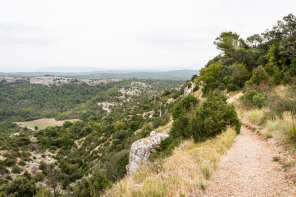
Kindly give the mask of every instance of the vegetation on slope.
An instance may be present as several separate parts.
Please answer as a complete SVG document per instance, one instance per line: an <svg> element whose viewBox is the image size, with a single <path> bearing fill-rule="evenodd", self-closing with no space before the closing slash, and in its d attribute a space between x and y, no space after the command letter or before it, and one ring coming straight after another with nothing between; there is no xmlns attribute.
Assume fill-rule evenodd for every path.
<svg viewBox="0 0 296 197"><path fill-rule="evenodd" d="M236 134L235 129L228 128L226 131L214 138L209 139L203 142L195 143L191 140L186 140L181 143L179 147L174 150L173 155L165 160L157 161L149 165L143 166L143 168L131 176L124 179L115 184L111 190L106 192L105 196L141 196L145 197L152 196L199 196L205 188L205 183L212 175L213 171L217 169L221 156L231 147L234 141Z"/></svg>
<svg viewBox="0 0 296 197"><path fill-rule="evenodd" d="M0 193L19 195L15 193L11 193L10 186L15 185L32 184L37 196L48 192L39 185L45 186L53 191L55 195L69 192L76 196L84 195L89 196L99 195L110 183L116 181L124 176L126 172L126 166L128 162L128 153L131 143L138 139L146 136L153 129L166 124L170 121L170 109L174 103L167 102L175 94L179 95L182 93L174 88L168 89L166 88L178 85L181 82L175 81L157 80L149 80L141 81L132 79L114 85L105 91L100 92L85 103L73 109L77 110L84 105L86 106L83 121L77 121L73 123L66 121L62 126L50 127L37 131L33 131L26 128L21 128L12 123L2 122L3 126L3 132L1 129L0 164L1 173L0 186ZM108 102L117 103L111 108L108 114L97 102ZM15 183L20 179L22 184ZM71 113L72 109L66 112ZM155 92L166 89L165 91Z"/></svg>

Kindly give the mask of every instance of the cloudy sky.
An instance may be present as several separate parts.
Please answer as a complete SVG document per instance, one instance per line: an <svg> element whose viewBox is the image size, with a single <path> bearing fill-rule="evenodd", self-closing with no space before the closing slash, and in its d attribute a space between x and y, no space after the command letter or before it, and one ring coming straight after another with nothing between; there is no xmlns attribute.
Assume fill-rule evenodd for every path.
<svg viewBox="0 0 296 197"><path fill-rule="evenodd" d="M256 33L260 33L276 24L276 21L287 15L296 11L296 0L290 0L203 0L87 0L0 0L0 72L36 71L51 67L93 67L105 69L141 69L160 70L183 69L199 69L205 65L208 60L219 53L212 42L222 31L233 31L239 34L244 38Z"/></svg>

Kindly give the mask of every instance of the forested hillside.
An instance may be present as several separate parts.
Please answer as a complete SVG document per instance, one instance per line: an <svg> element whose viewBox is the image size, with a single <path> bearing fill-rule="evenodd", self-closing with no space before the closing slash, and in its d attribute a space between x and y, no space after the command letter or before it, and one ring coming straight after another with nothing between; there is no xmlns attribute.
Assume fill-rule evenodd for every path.
<svg viewBox="0 0 296 197"><path fill-rule="evenodd" d="M69 194L87 196L89 191L83 191L89 187L85 185L89 180L96 185L100 181L98 193L113 182L125 176L129 148L132 142L147 135L153 129L168 123L171 118L169 110L172 106L172 101L184 92L184 87L180 90L181 81L169 80L145 80L129 79L121 82L91 86L84 84L65 84L58 86L33 85L21 80L10 82L2 81L1 87L0 158L1 190L4 195L13 193L17 196L23 196L24 192L30 196L39 192L43 193L51 190L56 195ZM67 121L61 126L51 127L38 131L18 127L13 121L26 120L31 120L45 117L62 119L69 118L78 118L82 120L72 123ZM21 188L23 184L28 185L30 188ZM10 191L13 187L17 187L16 191ZM82 179L88 177L90 179Z"/></svg>
<svg viewBox="0 0 296 197"><path fill-rule="evenodd" d="M112 102L122 102L129 97L133 96L131 92L130 95L124 95L124 92L120 92L119 89L138 88L137 91L143 96L159 91L166 88L175 86L181 83L180 81L168 80L146 80L144 81L147 87L141 87L134 83L136 87L131 87L131 82L138 80L128 80L92 86L85 84L76 84L72 83L59 86L51 85L53 86L34 85L25 80L18 80L13 83L8 83L4 80L0 82L0 120L22 121L31 120L48 117L49 118L63 119L74 118L84 119L92 115L101 113L100 106L96 104L103 101Z"/></svg>

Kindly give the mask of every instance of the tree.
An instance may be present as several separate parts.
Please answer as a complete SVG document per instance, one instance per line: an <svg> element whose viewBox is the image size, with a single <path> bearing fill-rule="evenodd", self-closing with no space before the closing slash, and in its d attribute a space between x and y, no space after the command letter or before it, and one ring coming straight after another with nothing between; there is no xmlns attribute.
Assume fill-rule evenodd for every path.
<svg viewBox="0 0 296 197"><path fill-rule="evenodd" d="M116 122L114 128L115 131L118 131L123 130L127 128L125 124L122 122Z"/></svg>
<svg viewBox="0 0 296 197"><path fill-rule="evenodd" d="M262 38L259 34L255 34L251 36L246 39L246 43L247 43L249 47L254 48L255 48L262 43L263 39Z"/></svg>
<svg viewBox="0 0 296 197"><path fill-rule="evenodd" d="M226 100L226 96L220 95L215 95L212 93L210 93L206 101L202 103L202 104L196 111L196 118L192 125L193 129L193 137L195 142L206 139L206 138L214 136L226 130L226 126L231 126L235 127L236 132L239 133L240 132L241 124L238 117L235 109L232 104L227 104Z"/></svg>
<svg viewBox="0 0 296 197"><path fill-rule="evenodd" d="M253 71L251 79L249 81L250 84L253 85L251 84L259 85L263 83L268 83L269 81L269 77L266 71L263 66L260 66L258 67Z"/></svg>
<svg viewBox="0 0 296 197"><path fill-rule="evenodd" d="M238 34L231 32L222 32L219 37L216 38L214 42L214 43L217 47L222 53L222 60L223 64L228 65L230 65L236 61L241 62L244 60L244 55L245 57L246 50L249 46L247 45L243 39L240 39Z"/></svg>
<svg viewBox="0 0 296 197"><path fill-rule="evenodd" d="M287 58L291 61L296 58L296 28L291 34L286 36L281 40L279 48L279 54Z"/></svg>
<svg viewBox="0 0 296 197"><path fill-rule="evenodd" d="M207 67L202 68L200 71L200 75L198 79L204 82L203 93L207 93L212 90L213 90L219 86L222 80L221 77L222 77L223 65L219 64L212 64Z"/></svg>
<svg viewBox="0 0 296 197"><path fill-rule="evenodd" d="M274 27L270 30L267 29L263 34L264 42L273 44L275 42L280 42L283 37L289 35L291 35L296 28L296 17L292 14L290 14L286 16L281 20L277 22L277 25L273 26Z"/></svg>

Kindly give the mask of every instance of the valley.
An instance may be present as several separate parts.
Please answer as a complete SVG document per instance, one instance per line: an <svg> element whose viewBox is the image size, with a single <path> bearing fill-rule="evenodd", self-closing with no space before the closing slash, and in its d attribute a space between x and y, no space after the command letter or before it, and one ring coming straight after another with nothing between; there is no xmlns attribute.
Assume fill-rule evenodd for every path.
<svg viewBox="0 0 296 197"><path fill-rule="evenodd" d="M165 73L145 73L143 77L132 78L135 73L83 73L75 75L55 76L51 74L39 75L35 73L9 74L0 78L0 196L27 197L64 197L133 196L154 197L237 196L296 196L296 121L296 56L295 51L296 41L296 16L289 14L275 24L270 30L244 38L232 31L222 32L213 43L220 52L191 77L187 76L191 71L180 72L180 77L173 77L180 71L169 71ZM136 72L138 77L144 73ZM104 74L105 78L98 78ZM184 73L187 77L184 81Z"/></svg>

